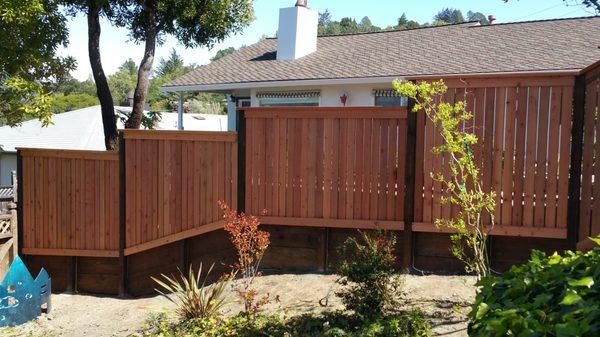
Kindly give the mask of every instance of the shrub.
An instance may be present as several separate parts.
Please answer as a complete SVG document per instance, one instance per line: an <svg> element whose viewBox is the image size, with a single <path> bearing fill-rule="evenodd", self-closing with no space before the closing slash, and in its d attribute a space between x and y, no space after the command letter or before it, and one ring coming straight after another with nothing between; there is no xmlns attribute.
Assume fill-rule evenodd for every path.
<svg viewBox="0 0 600 337"><path fill-rule="evenodd" d="M213 264L201 280L202 270L202 263L197 273L194 273L191 265L187 276L180 271L178 277L171 277L161 274L162 280L152 277L152 279L164 290L155 290L169 301L175 304L176 308L175 312L181 320L188 320L198 318L212 318L218 316L221 310L226 304L224 292L229 283L227 278L223 278L211 286L208 286L207 281L210 274L215 264ZM170 297L168 293L172 293Z"/></svg>
<svg viewBox="0 0 600 337"><path fill-rule="evenodd" d="M269 233L259 229L260 224L257 217L242 213L238 214L235 210L231 210L228 205L220 201L219 204L223 212L223 217L226 222L224 229L229 235L230 239L236 250L238 259L233 267L240 276L240 282L235 289L236 292L244 304L244 309L246 313L256 313L261 307L269 302L269 294L259 297L257 291L251 287L255 277L260 276L259 267L263 256L270 243Z"/></svg>
<svg viewBox="0 0 600 337"><path fill-rule="evenodd" d="M481 158L475 158L473 149L478 141L477 136L464 127L466 123L471 123L472 113L467 110L467 103L464 99L453 104L442 101L447 88L443 81L414 83L395 80L393 86L397 92L414 100L413 112L423 111L442 139L441 145L433 147L432 152L439 155L445 155L450 174L444 174L440 172L430 172L432 179L441 183L444 193L441 199L442 204L451 205L458 208L458 213L455 218L440 218L435 220L436 226L448 228L453 232L451 236L452 244L451 251L455 257L464 262L468 272L474 272L480 278L490 274L491 270L488 255L488 248L487 239L494 223L494 212L496 205L496 194L494 190L489 191L485 190L482 183L482 172L480 168ZM489 219L489 227L483 219Z"/></svg>
<svg viewBox="0 0 600 337"><path fill-rule="evenodd" d="M342 313L327 313L319 316L305 315L285 319L275 314L255 314L251 320L248 315L240 314L231 318L217 319L213 318L197 319L171 324L165 315L152 316L141 335L149 337L157 336L166 337L192 336L213 337L262 337L266 336L283 337L420 337L429 336L429 327L425 321L423 313L417 309L400 315L386 316L364 322Z"/></svg>
<svg viewBox="0 0 600 337"><path fill-rule="evenodd" d="M393 252L396 244L396 238L394 234L378 230L371 234L359 231L360 235L358 239L349 237L339 249L342 259L338 272L341 277L337 282L345 287L336 293L342 300L348 310L352 310L360 317L366 319L380 316L384 314L386 308L393 304L400 290L401 283L398 278L394 277L396 258Z"/></svg>
<svg viewBox="0 0 600 337"><path fill-rule="evenodd" d="M73 93L75 94L63 95L55 95L52 102L51 109L55 114L71 111L97 105L99 104L99 100L95 97L88 94L82 93Z"/></svg>
<svg viewBox="0 0 600 337"><path fill-rule="evenodd" d="M600 268L600 247L586 253L580 252L565 252L562 256L556 253L550 256L538 251L533 251L530 260L522 266L513 266L509 271L498 277L486 277L477 284L482 287L470 314L469 336L600 336Z"/></svg>

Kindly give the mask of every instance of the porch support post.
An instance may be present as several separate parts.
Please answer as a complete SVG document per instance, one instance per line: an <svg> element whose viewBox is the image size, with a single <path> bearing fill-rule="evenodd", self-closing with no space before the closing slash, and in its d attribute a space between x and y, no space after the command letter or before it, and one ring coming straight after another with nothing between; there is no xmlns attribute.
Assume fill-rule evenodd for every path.
<svg viewBox="0 0 600 337"><path fill-rule="evenodd" d="M227 131L234 132L232 131L237 131L237 114L235 98L230 94L226 94L227 106L227 114L228 118L227 120L228 122L227 127L228 127Z"/></svg>
<svg viewBox="0 0 600 337"><path fill-rule="evenodd" d="M184 130L183 121L183 94L181 93L179 93L178 104L178 116L177 129L180 130Z"/></svg>

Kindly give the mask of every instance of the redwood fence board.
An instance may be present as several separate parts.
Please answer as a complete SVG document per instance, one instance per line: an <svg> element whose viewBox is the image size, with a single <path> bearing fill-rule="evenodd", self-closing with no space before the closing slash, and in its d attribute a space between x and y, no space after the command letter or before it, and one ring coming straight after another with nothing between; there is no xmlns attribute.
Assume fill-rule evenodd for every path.
<svg viewBox="0 0 600 337"><path fill-rule="evenodd" d="M379 224L392 229L403 229L404 181L406 142L406 107L392 108L373 107L319 108L304 107L300 108L244 108L246 119L246 141L248 152L246 159L246 210L253 214L267 213L261 219L266 223L286 225L323 226L357 228L372 228Z"/></svg>
<svg viewBox="0 0 600 337"><path fill-rule="evenodd" d="M587 238L591 236L595 236L600 235L600 215L598 210L600 210L600 184L598 180L600 173L600 118L599 114L600 104L600 77L597 76L600 71L600 65L595 68L590 70L585 77L585 97L584 120L582 161L581 201L580 203L579 236L579 242L578 247L582 249L591 249L594 245Z"/></svg>
<svg viewBox="0 0 600 337"><path fill-rule="evenodd" d="M403 229L406 224L416 232L446 232L434 226L435 218L455 216L459 210L451 205L442 205L443 185L430 177L430 172L449 174L448 158L430 152L443 141L423 114L416 115L416 177L406 177L408 110L404 107L339 107L323 108L303 107L245 108L245 139L238 144L237 133L214 132L126 130L122 138L126 153L121 164L119 154L111 152L19 149L21 188L22 248L24 254L99 257L116 257L133 254L218 229L224 226L216 202L221 199L238 209L238 188L245 191L243 208L249 213L261 216L262 223L288 226ZM596 159L600 153L598 105L600 101L598 70L592 70L586 81L582 155L581 188L570 198L571 139L573 118L574 79L570 77L486 78L466 80L448 79L449 91L442 99L451 103L465 99L474 119L463 126L475 133L480 140L473 150L480 160L484 189L493 188L498 194L494 235L565 239L568 229L578 228L578 241L600 233L600 218L596 212L600 191L595 178L600 172ZM405 219L405 204L413 205L414 219ZM572 203L577 205L578 215L568 223ZM406 179L414 181L415 189L407 190ZM238 164L238 145L243 156Z"/></svg>
<svg viewBox="0 0 600 337"><path fill-rule="evenodd" d="M235 165L237 153L235 149L236 137L233 133L176 132L125 130L123 136L128 155L125 162L126 179L125 184L127 204L132 203L133 207L126 207L125 214L126 223L125 256L222 227L221 213L218 207L218 201L224 201L232 207L237 207L234 188L237 177L237 169Z"/></svg>
<svg viewBox="0 0 600 337"><path fill-rule="evenodd" d="M495 212L495 235L506 235L563 238L567 238L567 209L570 155L569 147L572 119L573 80L559 77L540 80L532 78L521 81L511 80L498 81L488 80L473 80L468 82L448 80L449 89L443 100L450 103L463 99L467 101L467 109L473 113L471 128L480 140L473 150L478 156L482 173L482 184L487 191L490 187L497 192L497 206ZM418 181L415 207L416 231L439 232L434 223L435 218L455 216L457 211L448 205L441 205L441 199L444 194L441 184L430 177L430 172L442 172L447 178L449 173L446 157L433 154L430 150L442 141L426 118L417 130L417 152L421 154L417 168ZM526 227L540 228L540 230L530 230Z"/></svg>
<svg viewBox="0 0 600 337"><path fill-rule="evenodd" d="M88 256L117 256L119 247L118 235L119 221L118 186L118 154L107 152L92 152L27 149L20 149L22 172L23 193L22 197L24 226L22 252L26 254L45 255Z"/></svg>

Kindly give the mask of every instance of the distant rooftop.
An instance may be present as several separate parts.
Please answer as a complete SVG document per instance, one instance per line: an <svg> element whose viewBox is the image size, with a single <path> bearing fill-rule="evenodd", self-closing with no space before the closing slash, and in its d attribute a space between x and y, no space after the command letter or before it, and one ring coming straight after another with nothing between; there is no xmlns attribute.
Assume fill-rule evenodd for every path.
<svg viewBox="0 0 600 337"><path fill-rule="evenodd" d="M100 105L54 115L52 119L55 124L43 128L38 120L31 120L24 122L19 126L13 128L6 126L0 127L0 148L7 152L15 152L17 147L46 148L80 150L105 150L103 128ZM223 115L183 114L185 130L210 131L227 131L227 116ZM155 129L172 130L177 130L177 113L162 113L162 119ZM116 107L116 109L132 109L125 107ZM122 129L122 124L117 126Z"/></svg>
<svg viewBox="0 0 600 337"><path fill-rule="evenodd" d="M382 77L402 77L413 76L519 72L578 71L600 59L600 17L586 17L497 24L483 26L473 22L460 24L428 27L406 30L327 36L318 37L317 52L295 60L276 61L277 39L265 39L209 64L198 68L168 84L163 88L173 90L184 87L204 85L208 86L259 82Z"/></svg>

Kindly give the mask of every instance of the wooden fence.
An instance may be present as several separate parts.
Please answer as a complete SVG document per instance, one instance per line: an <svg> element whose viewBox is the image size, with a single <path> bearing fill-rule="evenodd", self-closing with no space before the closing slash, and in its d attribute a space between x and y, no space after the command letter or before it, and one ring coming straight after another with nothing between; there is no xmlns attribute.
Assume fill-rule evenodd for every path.
<svg viewBox="0 0 600 337"><path fill-rule="evenodd" d="M119 248L119 157L117 153L104 152L29 149L20 149L22 177L19 181L23 192L20 196L23 214L22 249L23 254L48 255L117 257Z"/></svg>
<svg viewBox="0 0 600 337"><path fill-rule="evenodd" d="M246 210L253 214L267 213L261 219L263 223L286 225L342 227L362 228L378 226L382 228L403 229L403 223L406 135L406 107L398 108L368 107L364 108L313 108L307 107L287 108L248 108L244 110L246 121Z"/></svg>
<svg viewBox="0 0 600 337"><path fill-rule="evenodd" d="M237 142L235 133L147 131L128 130L123 132L122 153L105 152L29 149L19 149L22 180L22 213L23 224L22 253L30 255L50 255L104 257L115 257L132 254L219 228L223 225L216 201L222 200L237 208Z"/></svg>
<svg viewBox="0 0 600 337"><path fill-rule="evenodd" d="M126 255L213 230L222 226L221 215L217 202L221 199L236 209L237 205L237 142L235 133L217 132L154 132L131 130L125 130L124 135L125 146L126 198Z"/></svg>
<svg viewBox="0 0 600 337"><path fill-rule="evenodd" d="M501 235L558 238L567 238L567 215L569 179L571 120L574 78L557 78L483 79L464 81L446 79L449 89L442 100L452 103L459 100L466 100L468 108L473 114L473 119L463 127L477 135L479 141L474 151L475 156L482 159L481 163L484 190L492 189L497 192L497 207L494 215L496 225L492 234ZM423 113L419 115L417 121L417 158L423 159L417 161L414 231L442 231L433 224L436 218L454 216L458 211L450 205L439 203L444 192L441 183L431 179L430 172L440 172L449 176L448 158L431 153L431 148L440 144L441 139Z"/></svg>
<svg viewBox="0 0 600 337"><path fill-rule="evenodd" d="M12 262L18 253L18 234L17 217L16 204L11 202L7 204L8 213L4 214L0 214L0 280L3 280L6 274L9 270Z"/></svg>
<svg viewBox="0 0 600 337"><path fill-rule="evenodd" d="M591 236L600 235L600 184L598 180L600 173L600 118L599 114L600 100L600 64L587 72L584 77L585 85L584 128L582 159L582 171L581 194L579 229L579 248L589 248L594 246L587 238Z"/></svg>

